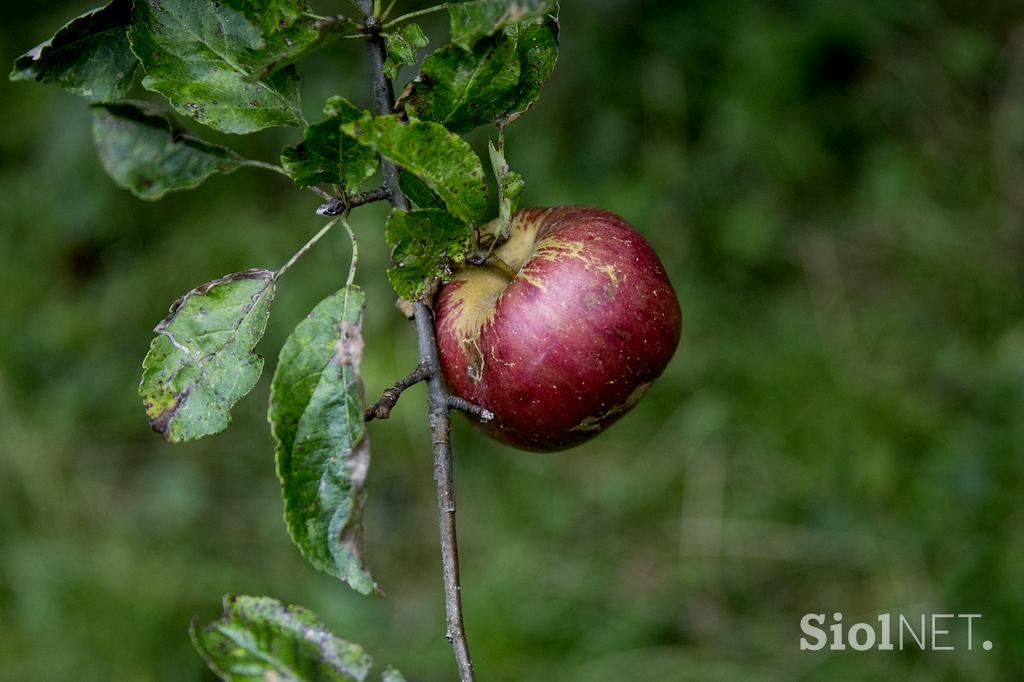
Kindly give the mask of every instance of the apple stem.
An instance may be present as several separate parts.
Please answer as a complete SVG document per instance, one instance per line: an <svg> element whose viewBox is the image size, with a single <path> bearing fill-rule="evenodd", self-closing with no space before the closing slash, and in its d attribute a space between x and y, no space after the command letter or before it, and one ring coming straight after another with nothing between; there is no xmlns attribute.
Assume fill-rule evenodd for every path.
<svg viewBox="0 0 1024 682"><path fill-rule="evenodd" d="M423 301L414 303L414 317L418 340L420 365L428 375L428 419L432 434L434 479L436 483L439 515L440 541L446 612L446 637L452 646L461 682L475 682L475 675L464 628L459 573L455 512L455 495L450 434L450 396L442 381L433 316L429 307ZM374 15L374 0L358 0L359 6L368 17L367 26L376 25L377 29L371 32L367 44L372 70L372 85L378 114L386 115L393 113L395 105L393 86L383 69L386 58L386 46L379 32L379 24ZM381 155L380 164L384 187L388 188L392 205L396 208L407 210L411 207L398 185L398 169L391 160Z"/></svg>
<svg viewBox="0 0 1024 682"><path fill-rule="evenodd" d="M517 273L510 265L500 258L492 254L483 262L486 266L491 267L499 271L511 281L517 276Z"/></svg>
<svg viewBox="0 0 1024 682"><path fill-rule="evenodd" d="M468 258L467 262L471 265L483 267L489 267L499 272L511 282L519 274L509 264L499 257L488 252L478 252Z"/></svg>

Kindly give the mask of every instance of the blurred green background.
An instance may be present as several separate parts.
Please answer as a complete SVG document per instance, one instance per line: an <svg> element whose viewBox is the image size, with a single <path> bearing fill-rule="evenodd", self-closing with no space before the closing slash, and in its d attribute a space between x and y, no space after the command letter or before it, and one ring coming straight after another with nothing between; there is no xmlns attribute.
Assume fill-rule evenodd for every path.
<svg viewBox="0 0 1024 682"><path fill-rule="evenodd" d="M605 435L573 451L550 456L520 453L483 439L458 419L454 434L466 624L480 679L537 681L881 679L1020 679L1024 662L1024 242L1024 7L1012 0L816 2L564 1L561 60L538 105L508 131L509 160L527 179L524 205L595 204L626 216L652 241L672 276L684 310L684 340L672 364L641 405ZM455 678L444 628L433 481L422 386L409 392L390 421L372 424L373 456L366 535L369 559L387 597L363 598L307 565L286 536L265 408L273 360L290 329L344 278L349 248L339 231L283 280L261 352L269 358L264 380L238 408L228 433L174 448L151 433L135 390L152 328L177 296L203 281L246 267L277 267L320 225L316 198L272 174L247 168L151 205L116 188L97 165L84 102L54 86L0 82L0 325L0 680L211 680L185 633L191 618L213 619L224 593L266 594L313 609L335 630L420 682ZM849 623L882 613L980 613L972 652L957 629L954 652L799 652L802 614L835 611ZM371 397L415 365L413 332L391 305L380 205L354 216L363 255L358 279L370 292L364 379ZM310 117L332 93L370 105L363 47L343 40L304 64L304 103ZM0 31L4 65L92 3L4 3ZM272 160L298 131L277 130L240 140L201 131L252 158ZM435 46L447 38L444 14L422 21ZM322 2L320 12L350 11L346 4Z"/></svg>

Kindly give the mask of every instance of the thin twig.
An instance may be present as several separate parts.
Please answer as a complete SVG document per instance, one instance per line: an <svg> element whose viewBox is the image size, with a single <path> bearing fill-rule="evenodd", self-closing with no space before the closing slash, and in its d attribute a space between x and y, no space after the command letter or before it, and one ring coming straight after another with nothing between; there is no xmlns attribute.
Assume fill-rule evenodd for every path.
<svg viewBox="0 0 1024 682"><path fill-rule="evenodd" d="M494 418L494 414L488 410L465 399L458 396L449 395L447 401L449 408L459 410L475 416L482 422L489 422Z"/></svg>
<svg viewBox="0 0 1024 682"><path fill-rule="evenodd" d="M421 364L408 375L397 381L394 386L384 390L379 400L364 411L365 422L375 419L387 419L404 391L414 385L426 380L430 377L432 369Z"/></svg>
<svg viewBox="0 0 1024 682"><path fill-rule="evenodd" d="M365 204L388 199L391 191L385 185L375 189L342 197L334 197L324 192L324 198L329 200L316 209L317 214L330 216L339 215L351 209Z"/></svg>
<svg viewBox="0 0 1024 682"><path fill-rule="evenodd" d="M464 628L461 599L455 517L455 496L450 435L449 395L442 381L432 313L424 303L418 301L413 308L418 340L420 363L431 370L428 382L428 417L432 434L434 475L437 488L441 553L446 609L446 637L451 642L461 682L475 682L475 676ZM395 104L393 87L383 70L386 54L385 44L379 33L379 23L373 16L374 0L359 0L360 7L367 16L367 27L378 25L367 44L372 68L373 88L377 112L382 115L390 114ZM390 199L393 207L409 210L409 203L399 188L397 169L393 162L381 156L381 170L385 186L390 189Z"/></svg>

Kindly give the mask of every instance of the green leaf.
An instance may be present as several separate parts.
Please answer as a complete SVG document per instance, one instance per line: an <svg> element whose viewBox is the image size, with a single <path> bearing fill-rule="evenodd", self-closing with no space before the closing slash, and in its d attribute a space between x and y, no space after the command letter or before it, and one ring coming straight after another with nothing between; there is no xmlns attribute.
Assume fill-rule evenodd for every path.
<svg viewBox="0 0 1024 682"><path fill-rule="evenodd" d="M558 25L557 18L552 18L541 24L528 24L518 23L510 26L505 30L511 38L515 40L521 68L516 97L512 103L507 105L504 116L509 123L523 114L539 97L542 85L547 81L553 71L558 55ZM557 15L557 4L554 9Z"/></svg>
<svg viewBox="0 0 1024 682"><path fill-rule="evenodd" d="M226 4L242 12L252 19L258 20L262 34L266 36L290 27L299 19L311 13L309 5L305 0L227 0Z"/></svg>
<svg viewBox="0 0 1024 682"><path fill-rule="evenodd" d="M372 659L360 646L342 639L331 633L313 613L301 607L285 605L269 597L227 596L224 600L224 617L201 628L193 621L190 632L193 643L211 669L222 679L229 682L266 682L270 680L286 682L363 682L372 665Z"/></svg>
<svg viewBox="0 0 1024 682"><path fill-rule="evenodd" d="M157 334L143 363L143 376L139 389L152 427L171 442L187 441L222 431L230 424L230 408L255 385L262 371L264 360L252 350L264 333L275 291L275 273L261 269L252 269L216 279L190 291L172 305L168 316L154 330Z"/></svg>
<svg viewBox="0 0 1024 682"><path fill-rule="evenodd" d="M401 298L412 301L420 300L428 288L428 283L435 278L446 280L450 277L455 267L464 262L471 243L472 228L442 209L421 209L410 211L396 209L391 212L386 227L385 238L392 251L393 267L388 270L387 277L393 288Z"/></svg>
<svg viewBox="0 0 1024 682"><path fill-rule="evenodd" d="M361 594L375 592L377 586L364 564L362 553L362 521L366 478L370 461L369 439L365 431L363 389L358 371L364 347L361 332L365 295L358 287L348 286L325 299L294 330L281 350L279 363L272 382L269 417L276 442L277 473L281 481L288 531L301 552L316 568L340 578Z"/></svg>
<svg viewBox="0 0 1024 682"><path fill-rule="evenodd" d="M453 42L468 50L479 40L493 34L507 25L515 23L543 23L549 14L557 11L557 3L553 0L457 0L449 5L451 20L451 38Z"/></svg>
<svg viewBox="0 0 1024 682"><path fill-rule="evenodd" d="M413 173L403 170L399 176L399 187L403 194L418 208L444 208L444 202L421 180Z"/></svg>
<svg viewBox="0 0 1024 682"><path fill-rule="evenodd" d="M239 167L241 158L228 148L203 141L176 128L169 118L161 114L157 108L147 103L122 102L118 103L93 105L93 135L99 158L104 168L117 184L143 199L156 200L168 192L193 188L212 174L219 172L228 173Z"/></svg>
<svg viewBox="0 0 1024 682"><path fill-rule="evenodd" d="M136 17L128 33L132 47L147 71L143 86L166 96L177 111L215 129L230 133L246 133L272 126L304 126L299 100L298 76L291 62L315 48L347 23L337 19L323 21L304 16L268 35L264 19L256 9L266 2L236 0L230 4L203 0L150 0L136 3ZM275 7L300 7L296 0L272 2Z"/></svg>
<svg viewBox="0 0 1024 682"><path fill-rule="evenodd" d="M386 56L384 71L387 76L392 79L396 78L401 66L415 63L417 50L426 47L429 41L418 24L411 23L404 26L399 30L385 34Z"/></svg>
<svg viewBox="0 0 1024 682"><path fill-rule="evenodd" d="M356 123L343 125L342 130L364 144L372 147L418 177L443 200L450 213L469 224L481 223L487 214L487 185L480 160L466 141L438 123L414 120L404 123L395 115L366 118Z"/></svg>
<svg viewBox="0 0 1024 682"><path fill-rule="evenodd" d="M389 666L382 672L382 682L406 682L406 679L400 671Z"/></svg>
<svg viewBox="0 0 1024 682"><path fill-rule="evenodd" d="M126 97L133 84L138 62L129 45L125 31L132 19L131 0L114 0L107 5L83 14L65 25L50 38L17 59L10 75L10 80L34 80L58 85L93 102L111 101Z"/></svg>
<svg viewBox="0 0 1024 682"><path fill-rule="evenodd" d="M305 129L303 142L285 148L281 155L281 164L299 187L306 187L322 183L340 184L350 191L356 190L362 182L377 171L377 160L372 150L360 144L350 137L341 134L341 124L357 121L366 116L366 112L357 108L342 97L335 96L327 100L324 111L328 118Z"/></svg>
<svg viewBox="0 0 1024 682"><path fill-rule="evenodd" d="M419 73L399 102L411 116L440 123L455 132L466 132L480 125L493 122L505 112L519 97L520 62L514 39L503 33L479 42L470 52L457 45L449 45L434 52L425 59Z"/></svg>

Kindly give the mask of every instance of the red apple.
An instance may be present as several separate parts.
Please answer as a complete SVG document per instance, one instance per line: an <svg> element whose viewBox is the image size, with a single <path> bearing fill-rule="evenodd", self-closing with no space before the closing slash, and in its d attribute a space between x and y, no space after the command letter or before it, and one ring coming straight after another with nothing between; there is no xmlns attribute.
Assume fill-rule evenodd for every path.
<svg viewBox="0 0 1024 682"><path fill-rule="evenodd" d="M435 301L436 329L444 378L451 392L491 411L496 418L480 425L497 439L526 450L549 451L572 447L598 434L636 404L671 359L680 339L681 315L676 295L661 263L645 239L622 218L601 209L577 206L522 210L513 217L510 238L493 252L507 267L465 265L439 291Z"/></svg>

